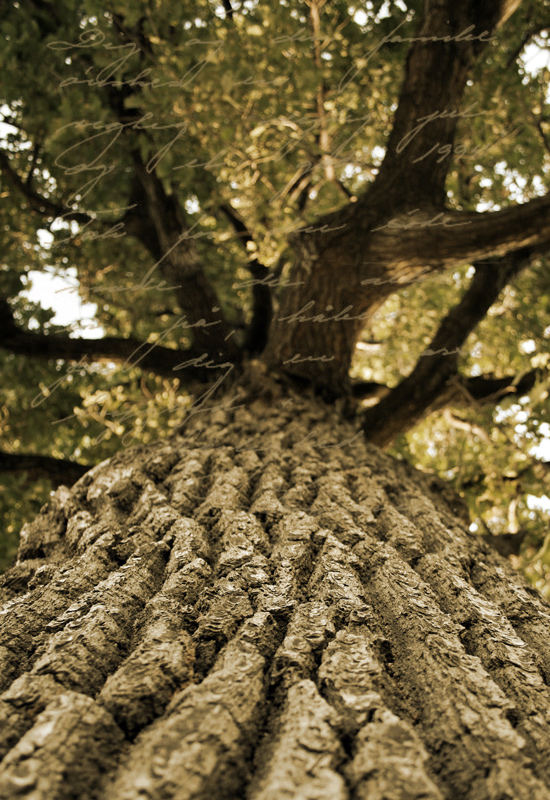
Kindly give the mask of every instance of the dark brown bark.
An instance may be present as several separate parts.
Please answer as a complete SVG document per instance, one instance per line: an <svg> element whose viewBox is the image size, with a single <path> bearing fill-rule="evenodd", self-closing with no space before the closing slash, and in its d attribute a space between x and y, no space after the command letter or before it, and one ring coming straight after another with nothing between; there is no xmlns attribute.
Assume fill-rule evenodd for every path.
<svg viewBox="0 0 550 800"><path fill-rule="evenodd" d="M226 17L229 19L233 19L233 17L234 11L232 6L230 0L223 0L223 6L226 13Z"/></svg>
<svg viewBox="0 0 550 800"><path fill-rule="evenodd" d="M133 338L105 337L99 339L73 338L63 334L45 334L22 330L15 322L12 310L8 302L0 296L0 348L25 356L47 359L60 359L85 363L90 361L106 359L130 365L138 366L142 369L161 375L177 376L183 381L213 381L218 377L220 371L225 372L231 364L209 358L207 353L191 349L179 350L165 347L156 343L143 342Z"/></svg>
<svg viewBox="0 0 550 800"><path fill-rule="evenodd" d="M391 219L391 212L385 210L385 201L374 186L370 194L372 207L345 209L329 218L321 219L315 230L298 235L294 243L295 263L288 279L290 288L283 290L279 312L275 316L266 353L268 362L309 380L329 386L339 395L345 389L348 371L359 335L370 318L390 294L416 281L425 274L475 261L521 256L523 251L542 252L550 246L550 195L499 212L483 213L417 211ZM303 360L291 360L298 352Z"/></svg>
<svg viewBox="0 0 550 800"><path fill-rule="evenodd" d="M506 4L499 0L490 0L480 3L469 0L459 3L448 0L425 0L422 21L414 35L407 57L405 74L392 129L378 177L379 185L392 194L395 208L427 205L441 208L445 199L445 181L452 155L452 147L458 122L461 117L480 115L484 110L460 108L468 74L476 58L487 45L493 31L504 15ZM398 41L404 30L398 27L390 36L390 40Z"/></svg>
<svg viewBox="0 0 550 800"><path fill-rule="evenodd" d="M92 465L84 465L74 461L36 454L10 453L0 451L0 472L26 472L30 480L47 477L56 487L61 484L70 485L75 482L90 469Z"/></svg>
<svg viewBox="0 0 550 800"><path fill-rule="evenodd" d="M418 276L425 272L451 268L462 263L506 255L526 248L547 249L550 245L550 193L534 200L498 211L480 213L447 211L434 215L430 211L397 217L375 229L369 241L368 255L386 267L388 279L398 279L403 273ZM368 281L368 267L364 269Z"/></svg>
<svg viewBox="0 0 550 800"><path fill-rule="evenodd" d="M0 796L42 799L85 797L114 800L208 798L266 800L303 797L319 800L430 798L546 800L550 793L550 607L528 588L493 549L467 531L455 501L452 510L436 482L364 443L361 433L331 408L260 375L254 386L239 387L209 411L191 417L182 436L122 453L83 476L71 491L59 489L37 519L23 529L17 563L3 578L4 605L0 641L2 694L0 698Z"/></svg>
<svg viewBox="0 0 550 800"><path fill-rule="evenodd" d="M326 387L336 396L346 392L349 368L357 339L368 318L395 289L397 285L376 276L372 285L361 287L361 240L365 223L355 214L353 225L357 226L357 236L349 237L348 220L343 224L343 232L337 218L298 235L293 242L294 260L287 282L282 285L279 308L275 314L264 358L267 363L308 381ZM371 265L377 271L378 265Z"/></svg>
<svg viewBox="0 0 550 800"><path fill-rule="evenodd" d="M452 397L442 399L445 405L466 405L472 403L483 405L494 404L504 397L515 396L519 397L527 393L534 387L538 380L542 379L547 373L545 370L536 368L520 375L498 378L490 376L480 376L468 377L458 376L458 383Z"/></svg>

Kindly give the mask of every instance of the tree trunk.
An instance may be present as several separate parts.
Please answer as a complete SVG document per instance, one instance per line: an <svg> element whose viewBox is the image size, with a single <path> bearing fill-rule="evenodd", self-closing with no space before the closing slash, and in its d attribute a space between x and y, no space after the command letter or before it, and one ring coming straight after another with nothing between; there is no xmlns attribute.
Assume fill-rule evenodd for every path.
<svg viewBox="0 0 550 800"><path fill-rule="evenodd" d="M356 426L342 420L337 409L266 378L255 385L237 386L212 409L194 415L179 436L147 447L132 448L90 470L71 490L59 488L37 519L23 529L17 564L4 576L1 642L0 744L2 757L0 798L213 799L257 800L373 798L507 798L537 800L550 798L550 609L490 547L468 532L460 502L445 499L440 483L366 444Z"/></svg>

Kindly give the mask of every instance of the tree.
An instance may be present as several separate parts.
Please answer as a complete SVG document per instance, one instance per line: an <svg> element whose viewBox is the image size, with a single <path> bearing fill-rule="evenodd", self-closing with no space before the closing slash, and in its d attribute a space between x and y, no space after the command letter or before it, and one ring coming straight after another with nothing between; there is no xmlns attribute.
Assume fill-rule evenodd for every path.
<svg viewBox="0 0 550 800"><path fill-rule="evenodd" d="M520 59L531 41L546 44L543 3L371 2L363 13L345 3L222 4L114 3L14 3L3 24L10 79L3 113L8 129L0 162L9 205L3 212L6 249L1 315L5 365L32 407L43 406L35 443L52 436L43 422L83 416L74 400L81 395L102 430L116 432L139 388L158 410L157 397L142 381L148 373L182 403L155 444L140 417L142 443L99 463L68 488L61 486L21 535L16 563L3 578L5 628L2 643L2 796L57 797L392 797L547 798L550 791L548 605L511 570L490 543L468 531L468 513L448 485L377 449L441 408L454 427L493 429L455 411L466 398L490 410L505 394L529 399L533 428L546 399L545 352L519 373L514 357L503 357L505 370L465 370L460 349L483 324L513 297L511 286L531 285L521 335L548 304L549 194L544 74L527 77ZM72 337L20 294L28 268L74 264L81 292L97 302L104 338ZM359 358L378 344L379 311L396 297L415 316L437 304L440 314L415 321L420 350L408 370L396 370L388 383ZM72 429L55 455L57 475L80 475L84 441ZM40 471L52 463L16 451L5 454L2 468ZM514 462L516 494L521 475L542 465L526 458ZM96 358L122 362L124 370L85 369ZM508 123L521 107L529 122L516 131ZM70 360L70 392L56 392ZM522 186L522 202L515 202L513 181ZM517 515L518 497L512 496L508 511Z"/></svg>

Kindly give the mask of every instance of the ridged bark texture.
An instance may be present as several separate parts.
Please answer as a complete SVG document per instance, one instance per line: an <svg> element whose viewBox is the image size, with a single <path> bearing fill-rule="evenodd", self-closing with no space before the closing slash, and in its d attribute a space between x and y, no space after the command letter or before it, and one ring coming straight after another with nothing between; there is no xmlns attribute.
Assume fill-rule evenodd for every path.
<svg viewBox="0 0 550 800"><path fill-rule="evenodd" d="M456 798L471 800L542 800L550 797L550 609L495 552L472 535L438 482L366 445L352 424L342 421L337 411L312 398L272 389L270 395L242 398L240 407L221 407L193 417L181 437L126 451L83 476L71 491L60 487L36 520L24 527L18 562L4 578L0 641L0 700L0 798L135 800L241 800L402 800Z"/></svg>

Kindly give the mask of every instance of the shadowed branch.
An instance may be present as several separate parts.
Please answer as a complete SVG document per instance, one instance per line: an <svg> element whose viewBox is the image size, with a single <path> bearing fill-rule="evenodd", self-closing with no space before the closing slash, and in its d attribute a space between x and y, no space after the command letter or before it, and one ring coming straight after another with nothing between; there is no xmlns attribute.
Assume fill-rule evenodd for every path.
<svg viewBox="0 0 550 800"><path fill-rule="evenodd" d="M11 453L0 451L0 473L13 472L26 472L31 480L42 478L47 478L56 486L62 484L71 485L94 466L81 464L70 460L54 458L50 456L31 454Z"/></svg>
<svg viewBox="0 0 550 800"><path fill-rule="evenodd" d="M469 335L483 318L506 284L531 261L532 254L529 250L494 262L477 264L475 274L469 286L459 303L445 316L429 346L421 355L411 373L374 406L366 411L363 420L363 428L368 439L382 446L389 444L398 434L412 427L429 412L453 403L462 388L463 395L475 398L469 390L480 395L489 390L490 394L485 394L485 398L507 389L511 384L488 384L469 379L461 381L458 377L458 359L459 351Z"/></svg>

